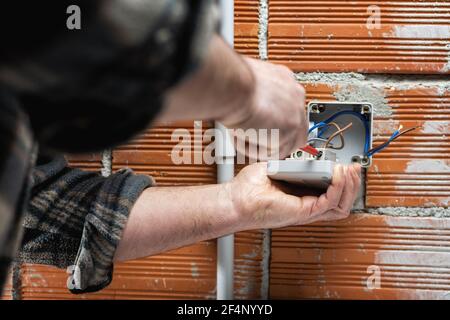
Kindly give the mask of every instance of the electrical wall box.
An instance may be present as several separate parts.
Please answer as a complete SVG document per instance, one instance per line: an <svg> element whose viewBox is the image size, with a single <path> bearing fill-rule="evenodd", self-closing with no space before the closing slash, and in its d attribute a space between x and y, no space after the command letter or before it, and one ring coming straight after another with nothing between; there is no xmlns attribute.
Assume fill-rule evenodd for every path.
<svg viewBox="0 0 450 320"><path fill-rule="evenodd" d="M372 157L366 154L372 147L373 117L373 106L369 103L347 102L329 102L311 101L307 108L308 120L310 124L310 130L308 138L309 144L320 151L320 156L315 157L300 150L293 153L289 159L283 160L272 160L268 162L267 168L268 176L273 179L318 188L326 188L331 182L335 164L343 164L360 163L363 168L369 168L372 163ZM333 122L342 128L352 123L351 127L343 133L344 141L343 145L338 135L330 142L329 148L324 149L326 139L337 131L336 126L322 124Z"/></svg>

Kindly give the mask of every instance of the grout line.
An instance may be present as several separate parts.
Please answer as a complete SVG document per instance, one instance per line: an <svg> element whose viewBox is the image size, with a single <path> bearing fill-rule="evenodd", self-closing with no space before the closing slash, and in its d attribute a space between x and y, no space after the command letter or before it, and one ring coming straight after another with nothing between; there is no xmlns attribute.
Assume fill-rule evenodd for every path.
<svg viewBox="0 0 450 320"><path fill-rule="evenodd" d="M102 161L102 167L101 172L102 176L107 177L111 175L112 173L112 150L110 149L106 149L108 150L104 150L102 154L102 158L101 163Z"/></svg>
<svg viewBox="0 0 450 320"><path fill-rule="evenodd" d="M12 287L11 294L12 300L22 300L22 263L18 261L14 261L12 264Z"/></svg>
<svg viewBox="0 0 450 320"><path fill-rule="evenodd" d="M336 88L333 94L337 101L345 102L348 101L369 102L373 105L375 115L385 117L389 117L393 115L393 110L388 101L386 95L386 88L393 88L405 90L411 89L419 87L435 90L437 96L446 96L450 90L450 81L447 81L444 77L436 75L399 75L377 74L365 74L349 72L350 73L331 73L313 72L311 73L296 73L296 79L301 82L316 84L325 84Z"/></svg>
<svg viewBox="0 0 450 320"><path fill-rule="evenodd" d="M264 300L269 299L270 279L270 270L271 248L271 230L267 229L262 231L263 232L262 253L261 267L262 271L261 288L260 298ZM267 42L268 36L268 19L269 11L268 0L260 0L258 9L259 13L258 44L259 58L262 60L268 60L268 46Z"/></svg>
<svg viewBox="0 0 450 320"><path fill-rule="evenodd" d="M267 44L268 30L268 17L269 13L268 0L260 0L258 9L259 13L259 23L258 40L259 58L262 60L267 60L268 58Z"/></svg>
<svg viewBox="0 0 450 320"><path fill-rule="evenodd" d="M450 83L445 75L428 75L406 74L398 74L394 75L390 74L365 74L352 72L334 73L316 72L306 73L300 72L296 74L297 80L307 82L315 83L340 84L360 83L373 86L386 87L392 86L411 87L420 86L436 88L443 90L450 90Z"/></svg>
<svg viewBox="0 0 450 320"><path fill-rule="evenodd" d="M262 248L263 248L261 265L262 269L261 293L261 299L265 300L269 299L269 292L270 284L269 286L270 278L270 269L271 247L271 230L266 228L263 232L263 237Z"/></svg>
<svg viewBox="0 0 450 320"><path fill-rule="evenodd" d="M450 218L450 208L446 207L381 207L377 208L369 208L365 209L365 213L376 215L382 215L400 217L423 217L446 218Z"/></svg>

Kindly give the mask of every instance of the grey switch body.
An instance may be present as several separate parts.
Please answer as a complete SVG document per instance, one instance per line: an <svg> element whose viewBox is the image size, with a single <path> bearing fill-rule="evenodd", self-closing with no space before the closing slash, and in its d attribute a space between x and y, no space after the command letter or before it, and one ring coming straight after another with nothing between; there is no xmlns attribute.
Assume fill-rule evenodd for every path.
<svg viewBox="0 0 450 320"><path fill-rule="evenodd" d="M320 161L312 160L306 160L289 159L280 161L276 160L269 161L267 167L267 172L269 177L275 180L279 180L289 182L297 185L301 185L314 188L323 189L327 188L331 182L333 174L333 170L336 162L327 160Z"/></svg>

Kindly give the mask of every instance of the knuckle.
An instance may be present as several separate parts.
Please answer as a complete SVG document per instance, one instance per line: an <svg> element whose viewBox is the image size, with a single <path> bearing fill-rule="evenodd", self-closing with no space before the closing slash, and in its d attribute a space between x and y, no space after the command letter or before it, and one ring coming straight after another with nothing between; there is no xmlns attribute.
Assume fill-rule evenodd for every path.
<svg viewBox="0 0 450 320"><path fill-rule="evenodd" d="M344 218L350 217L349 216L351 212L351 210L349 209L345 209L347 210L340 210L342 211L341 216Z"/></svg>
<svg viewBox="0 0 450 320"><path fill-rule="evenodd" d="M303 85L299 84L298 83L298 88L300 93L301 93L302 96L305 96L306 92L306 91Z"/></svg>
<svg viewBox="0 0 450 320"><path fill-rule="evenodd" d="M336 198L335 200L334 198L331 204L331 208L335 209L339 208L339 199Z"/></svg>
<svg viewBox="0 0 450 320"><path fill-rule="evenodd" d="M331 210L328 212L327 219L328 221L332 221L339 220L340 218L340 213L336 210Z"/></svg>
<svg viewBox="0 0 450 320"><path fill-rule="evenodd" d="M281 71L287 74L292 74L292 72L287 66L283 65L279 65Z"/></svg>
<svg viewBox="0 0 450 320"><path fill-rule="evenodd" d="M337 209L336 210L336 215L337 219L344 219L348 217L349 217L350 213L350 210L347 210L339 208Z"/></svg>
<svg viewBox="0 0 450 320"><path fill-rule="evenodd" d="M339 204L339 199L336 197L334 197L328 201L328 210L334 210L338 208Z"/></svg>
<svg viewBox="0 0 450 320"><path fill-rule="evenodd" d="M345 184L345 180L343 178L339 178L339 180L338 178L336 182L335 180L335 184L336 188L340 191L342 191L343 187L344 189Z"/></svg>
<svg viewBox="0 0 450 320"><path fill-rule="evenodd" d="M347 186L349 190L354 190L355 188L355 184L353 180L352 179L348 179L347 183L346 181L346 186Z"/></svg>

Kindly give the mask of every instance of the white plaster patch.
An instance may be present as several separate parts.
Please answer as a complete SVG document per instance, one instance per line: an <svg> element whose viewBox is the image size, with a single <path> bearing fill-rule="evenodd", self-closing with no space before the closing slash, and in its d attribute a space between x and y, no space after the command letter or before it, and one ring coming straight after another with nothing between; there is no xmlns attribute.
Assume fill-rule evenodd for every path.
<svg viewBox="0 0 450 320"><path fill-rule="evenodd" d="M377 87L365 84L356 83L352 84L340 85L334 94L337 100L343 102L368 102L372 104L374 108L374 114L378 116L384 117L388 117L392 115L392 110L387 101L384 88Z"/></svg>
<svg viewBox="0 0 450 320"><path fill-rule="evenodd" d="M398 38L429 39L450 39L450 26L442 25L396 25L393 30L393 35Z"/></svg>
<svg viewBox="0 0 450 320"><path fill-rule="evenodd" d="M195 264L197 263L191 262L191 274L193 278L198 278L200 275L198 266Z"/></svg>
<svg viewBox="0 0 450 320"><path fill-rule="evenodd" d="M386 132L392 132L398 129L399 125L399 121L394 121L396 120L389 119L389 120L381 122L375 122L373 125L373 130L374 134L380 135L385 133Z"/></svg>
<svg viewBox="0 0 450 320"><path fill-rule="evenodd" d="M415 290L398 290L397 293L397 299L404 300L450 300L450 291L446 291L438 290L434 291L428 290L417 289Z"/></svg>
<svg viewBox="0 0 450 320"><path fill-rule="evenodd" d="M426 173L441 172L446 173L450 172L450 168L449 161L445 160L425 159L419 160L412 160L408 162L405 172L410 173Z"/></svg>
<svg viewBox="0 0 450 320"><path fill-rule="evenodd" d="M448 122L434 121L425 121L422 127L422 133L427 134L433 134L438 135L442 134L443 135L450 134L450 126Z"/></svg>
<svg viewBox="0 0 450 320"><path fill-rule="evenodd" d="M404 252L391 250L393 251L382 251L376 252L375 257L375 264L386 265L396 265L405 267L408 266L416 266L421 265L437 267L448 267L450 264L450 252L430 252L410 251Z"/></svg>
<svg viewBox="0 0 450 320"><path fill-rule="evenodd" d="M450 44L449 42L446 46L447 52L447 62L446 64L441 71L445 73L446 73L450 72Z"/></svg>

